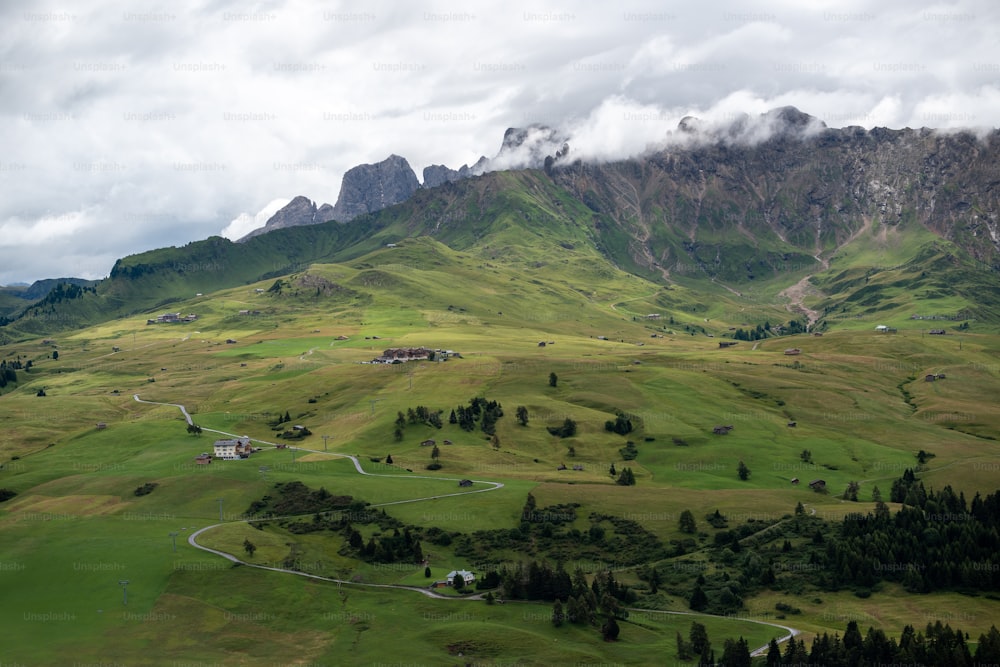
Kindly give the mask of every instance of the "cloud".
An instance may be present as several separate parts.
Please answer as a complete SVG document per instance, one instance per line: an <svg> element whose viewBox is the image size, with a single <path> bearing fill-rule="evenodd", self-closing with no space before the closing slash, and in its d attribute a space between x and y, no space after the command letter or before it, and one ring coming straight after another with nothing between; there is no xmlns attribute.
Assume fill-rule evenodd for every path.
<svg viewBox="0 0 1000 667"><path fill-rule="evenodd" d="M228 224L222 231L220 235L234 241L241 238L251 231L263 226L276 212L292 201L286 197L273 200L255 214L241 213Z"/></svg>
<svg viewBox="0 0 1000 667"><path fill-rule="evenodd" d="M471 165L482 155L495 156L505 129L543 123L570 137L571 158L618 159L664 143L683 116L694 115L713 125L789 104L837 126L994 127L1000 124L1000 48L994 38L1000 7L988 0L791 3L783 0L672 6L645 0L540 8L526 1L490 0L471 6L440 0L416 7L376 0L365 4L270 0L255 3L187 1L129 9L106 0L80 0L70 5L44 0L29 7L8 2L0 7L0 172L0 235L7 250L0 283L65 274L69 260L80 275L106 275L115 257L237 230L276 199L303 194L318 202L335 202L345 170L395 153L406 157L418 173L428 164Z"/></svg>

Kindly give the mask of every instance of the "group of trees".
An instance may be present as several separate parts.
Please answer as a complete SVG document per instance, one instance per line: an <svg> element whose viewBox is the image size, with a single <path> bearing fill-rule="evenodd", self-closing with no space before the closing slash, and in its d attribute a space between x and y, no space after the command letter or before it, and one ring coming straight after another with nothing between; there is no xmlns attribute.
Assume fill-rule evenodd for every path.
<svg viewBox="0 0 1000 667"><path fill-rule="evenodd" d="M615 483L618 485L627 486L635 485L636 481L635 480L634 474L630 467L624 467Z"/></svg>
<svg viewBox="0 0 1000 667"><path fill-rule="evenodd" d="M771 640L765 663L769 667L785 665L822 665L830 667L853 667L857 665L895 664L902 665L950 665L956 667L996 664L1000 663L1000 633L993 625L988 633L980 635L977 648L974 654L969 650L966 634L939 621L927 624L925 631L919 632L909 625L904 628L899 640L887 636L883 630L870 627L863 637L856 621L850 621L843 636L823 634L814 637L811 650L807 651L804 640L790 639L783 654L775 640Z"/></svg>
<svg viewBox="0 0 1000 667"><path fill-rule="evenodd" d="M750 667L751 663L750 648L748 643L741 635L737 640L729 639L725 640L721 659L716 663L715 652L711 646L706 627L702 624L697 622L692 623L686 640L678 630L676 637L677 651L677 658L682 661L698 660L697 664L701 666Z"/></svg>
<svg viewBox="0 0 1000 667"><path fill-rule="evenodd" d="M348 509L355 512L360 512L366 504L347 495L341 496L333 495L323 487L316 490L311 489L300 481L276 482L272 492L265 495L259 500L251 503L246 514L256 517L281 516L326 512Z"/></svg>
<svg viewBox="0 0 1000 667"><path fill-rule="evenodd" d="M508 599L539 600L554 602L551 622L558 627L566 623L582 625L597 625L600 621L600 630L605 639L616 640L620 630L615 619L625 619L628 615L626 606L635 602L637 596L628 586L618 582L611 571L598 572L590 584L582 569L577 568L571 577L559 561L553 566L545 561L532 560L527 566L521 563L500 572L493 572L487 575L494 582L498 582L504 596Z"/></svg>
<svg viewBox="0 0 1000 667"><path fill-rule="evenodd" d="M746 330L739 328L734 332L733 337L735 340L748 341L755 341L764 339L774 335L789 335L807 332L807 324L796 320L792 320L783 326L779 326L776 330L772 328L769 322L766 322L762 325L759 324L754 328Z"/></svg>
<svg viewBox="0 0 1000 667"><path fill-rule="evenodd" d="M7 360L0 360L0 388L6 387L9 384L17 383L18 380L16 371L24 368L20 360L9 361Z"/></svg>
<svg viewBox="0 0 1000 667"><path fill-rule="evenodd" d="M617 412L615 421L609 420L605 422L605 427L606 431L613 432L623 436L633 431L633 424L630 417L621 412Z"/></svg>
<svg viewBox="0 0 1000 667"><path fill-rule="evenodd" d="M892 501L902 497L903 507L892 516L884 503L876 502L875 512L866 514L854 513L845 516L837 536L827 542L823 560L829 573L831 585L852 585L870 586L881 580L897 581L913 593L951 589L1000 590L1000 491L983 497L977 493L970 505L962 494L956 494L949 485L938 492L926 490L909 468L893 485Z"/></svg>
<svg viewBox="0 0 1000 667"><path fill-rule="evenodd" d="M419 404L416 408L408 407L405 416L402 411L397 412L397 417L394 423L394 437L397 442L402 439L404 430L407 425L417 425L421 424L431 426L439 429L443 427L443 422L441 417L443 410L434 410Z"/></svg>
<svg viewBox="0 0 1000 667"><path fill-rule="evenodd" d="M344 530L348 546L351 554L366 562L383 563L420 563L424 561L424 556L418 535L411 531L410 526L405 526L401 532L397 526L391 535L372 536L366 543L362 535L352 525L347 525Z"/></svg>
<svg viewBox="0 0 1000 667"><path fill-rule="evenodd" d="M552 435L563 438L567 438L575 436L577 432L577 423L568 416L560 426L551 426L547 427L547 431Z"/></svg>
<svg viewBox="0 0 1000 667"><path fill-rule="evenodd" d="M456 424L465 431L473 431L478 423L482 432L488 435L495 435L496 422L504 415L500 402L488 400L484 397L472 397L467 406L461 405L452 410L449 416L449 424ZM525 425L526 423L526 408L525 410Z"/></svg>

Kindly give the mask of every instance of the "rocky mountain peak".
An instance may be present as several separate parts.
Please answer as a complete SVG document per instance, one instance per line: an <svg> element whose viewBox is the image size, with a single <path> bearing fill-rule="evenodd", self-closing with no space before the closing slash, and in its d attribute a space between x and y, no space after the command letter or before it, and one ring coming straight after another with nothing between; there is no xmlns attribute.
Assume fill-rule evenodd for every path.
<svg viewBox="0 0 1000 667"><path fill-rule="evenodd" d="M334 219L333 212L333 207L325 203L318 207L315 202L304 196L300 195L292 199L289 203L279 210L261 227L252 231L240 239L239 242L244 242L253 237L278 229L297 226L323 223Z"/></svg>
<svg viewBox="0 0 1000 667"><path fill-rule="evenodd" d="M374 212L407 200L421 186L416 176L406 159L394 154L382 161L374 164L363 164L350 169L344 174L338 199L333 209L333 218L341 222L347 222L360 215Z"/></svg>

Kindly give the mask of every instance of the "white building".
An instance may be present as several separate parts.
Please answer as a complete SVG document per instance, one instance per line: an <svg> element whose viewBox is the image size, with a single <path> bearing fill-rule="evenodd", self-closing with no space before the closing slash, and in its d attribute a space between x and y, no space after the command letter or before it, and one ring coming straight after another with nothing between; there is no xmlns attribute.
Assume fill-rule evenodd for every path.
<svg viewBox="0 0 1000 667"><path fill-rule="evenodd" d="M248 436L243 436L233 439L224 439L215 441L214 446L214 457L223 460L235 460L249 458L252 452L252 446Z"/></svg>
<svg viewBox="0 0 1000 667"><path fill-rule="evenodd" d="M464 570L450 571L445 580L450 584L453 582L456 575L461 575L465 583L465 586L471 586L475 581L475 576L472 572Z"/></svg>

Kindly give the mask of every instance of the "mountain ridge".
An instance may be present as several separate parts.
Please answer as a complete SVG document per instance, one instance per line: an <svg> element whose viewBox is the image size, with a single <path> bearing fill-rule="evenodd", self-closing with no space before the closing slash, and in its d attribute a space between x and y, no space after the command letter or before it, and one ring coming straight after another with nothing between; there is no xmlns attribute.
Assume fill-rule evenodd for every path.
<svg viewBox="0 0 1000 667"><path fill-rule="evenodd" d="M940 133L929 130L831 129L795 109L785 108L755 120L735 121L724 134L686 118L679 124L674 144L636 159L595 164L570 158L565 142L536 169L492 171L476 177L449 180L434 188L412 187L416 180L407 162L395 155L393 168L410 170L409 196L394 205L344 221L294 225L234 243L215 237L176 248L154 250L119 259L109 277L79 299L26 308L6 332L22 335L155 308L198 292L276 277L315 262L341 261L411 237L431 236L449 246L527 268L544 266L568 248L591 247L603 261L660 284L723 288L735 295L751 294L774 280L786 287L807 278L828 288L824 315L850 309L852 294L864 290L868 301L894 266L915 286L927 286L921 294L939 294L954 275L953 287L965 295L955 309L980 304L986 320L1000 313L994 298L1000 254L996 219L1000 201L1000 134ZM313 218L324 208L301 196L293 208ZM526 135L509 129L507 150L517 150ZM920 256L933 267L929 273L913 262ZM901 308L904 301L896 294L890 302ZM532 144L536 162L545 153ZM537 136L562 136L535 129Z"/></svg>

